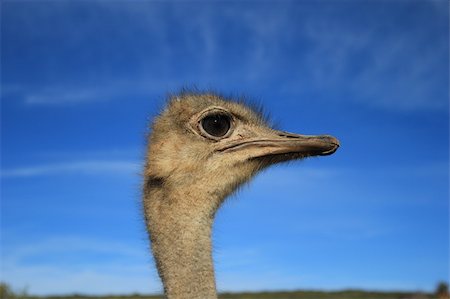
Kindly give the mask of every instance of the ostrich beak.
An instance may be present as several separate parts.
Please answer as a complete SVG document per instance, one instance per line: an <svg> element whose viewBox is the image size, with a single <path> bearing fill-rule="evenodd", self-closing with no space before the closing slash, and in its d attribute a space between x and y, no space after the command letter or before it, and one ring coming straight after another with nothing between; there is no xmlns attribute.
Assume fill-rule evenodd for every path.
<svg viewBox="0 0 450 299"><path fill-rule="evenodd" d="M312 156L320 156L331 155L339 148L340 144L338 140L334 137L329 135L303 135L267 129L257 132L253 131L251 137L246 134L248 138L243 138L231 141L226 145L219 149L220 152L234 152L238 151L245 155L247 159L262 158L269 157L276 160L273 162L285 161L298 158L302 158Z"/></svg>
<svg viewBox="0 0 450 299"><path fill-rule="evenodd" d="M272 148L269 154L299 154L303 156L320 156L331 155L339 148L340 144L337 138L329 135L304 135L296 134L280 131L274 131L274 138L265 142L265 146Z"/></svg>

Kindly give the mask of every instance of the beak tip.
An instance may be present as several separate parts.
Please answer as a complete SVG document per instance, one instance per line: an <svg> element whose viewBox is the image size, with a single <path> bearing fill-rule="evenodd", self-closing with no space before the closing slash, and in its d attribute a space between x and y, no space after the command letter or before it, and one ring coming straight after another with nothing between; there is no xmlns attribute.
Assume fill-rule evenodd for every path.
<svg viewBox="0 0 450 299"><path fill-rule="evenodd" d="M338 139L333 136L329 135L326 135L322 137L323 141L330 145L331 148L323 152L321 155L330 155L336 152L339 147L340 147L340 143Z"/></svg>

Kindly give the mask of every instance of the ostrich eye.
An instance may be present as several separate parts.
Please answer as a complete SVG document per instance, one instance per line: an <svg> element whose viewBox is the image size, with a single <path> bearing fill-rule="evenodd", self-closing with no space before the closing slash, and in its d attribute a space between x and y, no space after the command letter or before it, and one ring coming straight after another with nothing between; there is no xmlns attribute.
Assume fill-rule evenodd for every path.
<svg viewBox="0 0 450 299"><path fill-rule="evenodd" d="M227 134L231 126L231 120L229 116L225 114L219 113L215 113L217 114L212 114L205 117L201 120L201 126L206 133L214 137L222 137Z"/></svg>

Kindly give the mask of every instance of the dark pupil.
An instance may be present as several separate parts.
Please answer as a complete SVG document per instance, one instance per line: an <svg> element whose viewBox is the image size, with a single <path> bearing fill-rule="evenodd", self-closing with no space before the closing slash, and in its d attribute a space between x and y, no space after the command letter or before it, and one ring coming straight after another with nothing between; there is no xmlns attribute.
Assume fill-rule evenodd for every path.
<svg viewBox="0 0 450 299"><path fill-rule="evenodd" d="M213 114L215 115L210 115L205 117L202 121L201 123L204 130L209 134L216 137L221 137L225 135L228 131L230 127L230 120L228 116L223 114Z"/></svg>

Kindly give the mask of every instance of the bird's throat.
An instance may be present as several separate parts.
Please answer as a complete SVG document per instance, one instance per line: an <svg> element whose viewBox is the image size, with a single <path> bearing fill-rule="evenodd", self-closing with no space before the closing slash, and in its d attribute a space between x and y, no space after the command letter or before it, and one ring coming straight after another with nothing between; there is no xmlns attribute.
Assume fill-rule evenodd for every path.
<svg viewBox="0 0 450 299"><path fill-rule="evenodd" d="M210 205L205 205L205 200L211 201L211 198L180 198L181 194L172 194L157 188L149 188L144 197L144 206L147 224L152 244L152 249L159 274L163 282L166 296L170 299L187 298L209 299L217 298L211 250L211 232L213 219L216 208ZM183 196L189 196L189 194L183 194Z"/></svg>

